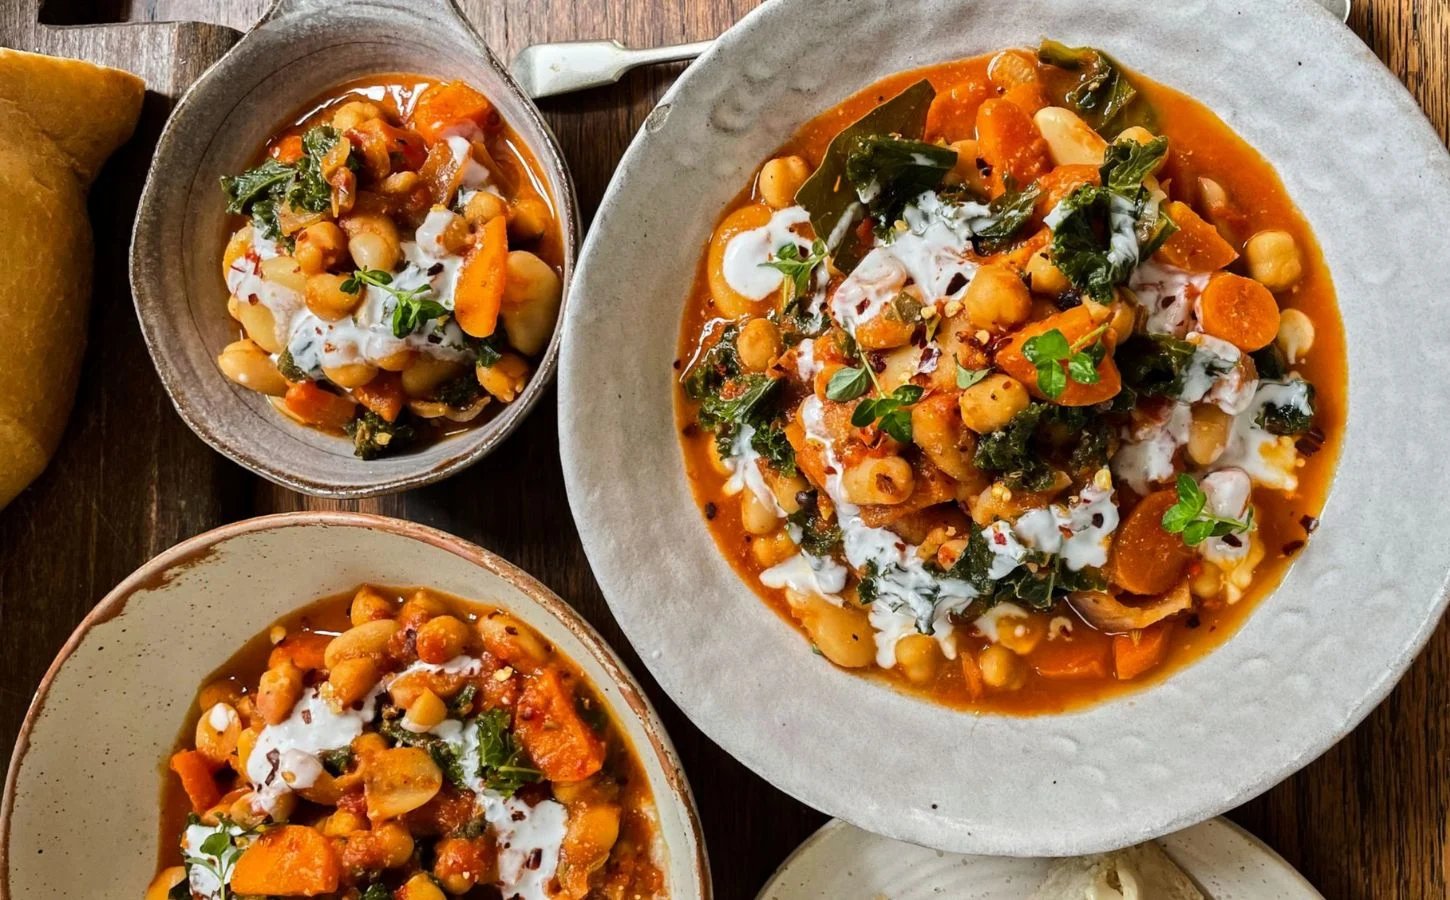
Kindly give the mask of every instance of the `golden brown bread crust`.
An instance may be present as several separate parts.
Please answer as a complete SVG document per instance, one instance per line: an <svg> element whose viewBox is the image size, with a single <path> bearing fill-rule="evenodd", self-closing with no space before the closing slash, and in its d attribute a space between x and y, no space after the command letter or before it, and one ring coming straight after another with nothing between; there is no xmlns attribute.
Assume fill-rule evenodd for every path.
<svg viewBox="0 0 1450 900"><path fill-rule="evenodd" d="M6 335L6 351L0 355L0 508L5 505L43 470L63 431L72 402L84 346L93 261L92 236L86 214L86 190L105 159L130 136L136 124L144 92L144 82L129 73L79 62L0 48L0 235L0 334Z"/></svg>

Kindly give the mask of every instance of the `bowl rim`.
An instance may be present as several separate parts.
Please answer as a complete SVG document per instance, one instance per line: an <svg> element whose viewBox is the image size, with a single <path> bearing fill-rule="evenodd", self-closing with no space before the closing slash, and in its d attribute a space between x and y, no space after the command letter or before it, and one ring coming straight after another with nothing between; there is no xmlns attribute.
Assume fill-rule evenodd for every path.
<svg viewBox="0 0 1450 900"><path fill-rule="evenodd" d="M50 687L63 666L95 627L120 615L137 591L164 584L178 573L205 562L219 545L239 536L291 527L320 525L377 531L440 548L508 582L548 613L584 645L591 656L608 672L629 713L638 719L664 776L665 785L678 805L696 856L688 861L690 876L698 887L698 897L708 900L713 896L708 850L698 809L689 780L672 741L652 702L611 646L579 612L530 573L481 546L424 524L370 513L329 510L276 513L228 523L189 538L150 558L113 588L82 619L53 659L38 685L17 733L0 799L0 900L10 897L10 829L20 769L29 750L32 731L47 700Z"/></svg>
<svg viewBox="0 0 1450 900"><path fill-rule="evenodd" d="M1287 751L1267 750L1254 758L1248 775L1228 778L1221 790L1204 782L1191 799L1161 804L1125 825L1087 829L1075 822L1068 828L1028 830L1004 821L963 820L959 815L925 811L923 803L906 814L898 808L882 810L869 795L849 796L844 784L804 774L801 765L789 766L745 735L764 733L758 723L727 719L719 704L710 703L711 692L680 663L679 647L657 643L643 661L659 684L696 726L763 779L804 803L876 833L946 851L993 855L1062 855L1096 852L1174 831L1219 814L1258 795L1306 766L1351 732L1388 696L1435 632L1450 603L1450 581L1441 562L1422 568L1423 581L1434 575L1434 590L1416 594L1413 625L1397 625L1394 651L1376 655L1379 671L1356 681L1352 699L1335 696L1333 710L1312 709L1320 718L1293 722L1288 731L1256 744L1289 747ZM599 430L585 425L591 418L565 415L572 403L587 397L588 376L580 368L589 356L580 337L582 325L608 326L612 314L599 311L617 277L608 273L611 262L604 261L605 228L594 226L586 237L576 279L588 298L572 307L570 327L566 329L560 380L560 448L567 493L584 546L606 598L626 634L635 644L648 643L667 630L641 610L641 590L624 588L622 548L628 544L627 536L608 533L604 511L624 491L601 483L608 477L595 474L587 460L600 448L587 442ZM628 148L604 194L595 217L596 224L621 215L628 194L635 191L642 162L657 163L659 150L647 156L645 149L681 135L667 133L670 107L722 107L756 129L760 119L754 104L730 105L730 74L747 84L769 78L759 32L804 4L790 0L770 0L750 12L716 40L711 49L672 85ZM1396 133L1413 137L1416 158L1436 147L1424 171L1425 180L1442 190L1450 183L1450 157L1415 99L1358 38L1312 0L1291 0L1279 6L1270 0L1250 0L1251 11L1271 10L1280 23L1291 20L1326 45L1334 64L1360 78L1375 97L1396 113ZM1231 658L1230 643L1252 629L1247 620L1224 645L1151 687L1063 713L1026 717L961 713L965 733L973 733L978 725L992 726L995 734L1010 730L998 722L1059 722L1073 729L1099 728L1101 711L1135 706L1150 697L1156 702L1170 688L1182 695L1180 682L1185 673L1216 671ZM1361 374L1369 370L1351 344L1345 444L1325 507L1344 520L1339 530L1347 531L1355 516L1342 503L1353 440L1366 444L1357 410L1367 409ZM1297 173L1280 162L1261 140L1250 138L1232 114L1187 83L1149 74L1207 105L1268 160L1287 183ZM970 55L965 50L951 57L928 54L897 61L895 72L904 72ZM1291 194L1332 261L1327 239L1332 233L1329 223L1309 217L1300 192ZM958 711L895 691L893 702L958 716ZM771 617L776 616L730 567L731 586ZM812 101L797 126L841 99L828 90L825 99ZM1341 317L1346 309L1341 263L1333 263ZM668 358L676 359L679 315L672 317ZM854 75L844 95L866 88L877 79ZM666 477L684 482L688 477L677 455ZM710 534L704 531L717 563L729 567ZM674 424L674 397L654 397L667 408ZM701 528L703 522L665 517L673 524ZM727 589L710 578L697 578L695 585ZM1249 613L1252 619L1265 613L1269 597ZM1165 5L1163 16L1142 12L1143 17L1157 22L1173 11ZM1025 30L1038 35L1052 24L1041 22ZM1080 12L1086 3L1063 5L1064 13ZM1327 533L1318 540L1320 553L1330 552ZM866 681L838 672L831 672L838 680ZM705 237L710 233L711 219L700 226ZM1269 596L1284 595L1283 583ZM685 150L672 147L677 162ZM1246 9L1235 12L1250 22ZM891 690L884 685L870 685L871 689ZM642 230L655 223L634 223ZM798 703L789 712L805 712ZM1299 591L1310 590L1301 579ZM1124 4L1112 4L1120 14ZM622 242L610 239L611 249Z"/></svg>
<svg viewBox="0 0 1450 900"><path fill-rule="evenodd" d="M525 141L544 171L558 175L562 196L555 197L564 252L560 306L554 330L533 374L520 395L491 420L440 440L440 444L457 445L437 462L401 475L345 483L299 475L267 458L257 458L233 446L211 426L214 406L194 393L185 375L171 362L171 351L151 322L165 311L167 302L155 274L156 228L149 223L156 218L163 162L175 153L182 125L197 107L197 97L210 81L223 75L224 66L243 53L258 31L307 20L325 8L332 12L348 9L348 4L313 5L295 0L274 0L260 19L186 88L169 113L156 143L132 225L128 258L128 276L134 305L146 348L169 401L187 426L214 450L253 473L272 482L312 496L333 499L359 499L395 493L436 483L460 472L487 456L508 438L532 412L555 379L562 342L562 334L581 245L581 223L576 184L562 148L536 102L530 99L482 36L452 0L429 0L412 5L362 0L360 4L402 15L424 16L431 10L440 14L426 21L452 30L478 50L478 64L491 70L522 105L526 121L542 135L541 142Z"/></svg>

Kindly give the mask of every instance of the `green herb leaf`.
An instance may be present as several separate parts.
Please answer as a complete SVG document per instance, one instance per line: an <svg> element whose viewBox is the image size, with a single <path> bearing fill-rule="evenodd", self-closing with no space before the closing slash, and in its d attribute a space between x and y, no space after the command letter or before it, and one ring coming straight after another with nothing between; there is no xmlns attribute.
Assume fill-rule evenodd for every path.
<svg viewBox="0 0 1450 900"><path fill-rule="evenodd" d="M859 367L845 367L836 371L828 381L826 393L827 398L839 402L844 402L857 398L869 390L872 383L867 370L868 362Z"/></svg>
<svg viewBox="0 0 1450 900"><path fill-rule="evenodd" d="M782 310L790 310L798 299L810 296L812 277L817 267L825 260L827 254L825 242L815 238L808 256L802 256L800 247L794 243L785 244L776 250L774 258L759 265L779 270L784 277L782 284Z"/></svg>
<svg viewBox="0 0 1450 900"><path fill-rule="evenodd" d="M222 189L228 200L226 211L230 214L240 214L246 212L250 204L270 195L274 188L287 184L295 174L295 168L270 158L260 165L235 176L222 176L221 181Z"/></svg>
<svg viewBox="0 0 1450 900"><path fill-rule="evenodd" d="M922 141L888 135L856 135L851 145L846 160L846 174L872 216L876 218L883 229L889 229L900 217L905 206L921 194L938 186L947 172L956 164L957 154L951 149Z"/></svg>
<svg viewBox="0 0 1450 900"><path fill-rule="evenodd" d="M1038 388L1050 399L1056 399L1066 390L1068 378L1081 384L1093 384L1099 381L1098 367L1105 351L1097 340L1107 329L1106 322L1070 345L1064 334L1055 328L1026 340L1022 348L1023 356L1036 367Z"/></svg>
<svg viewBox="0 0 1450 900"><path fill-rule="evenodd" d="M367 887L367 888L362 894L360 900L392 900L393 896L393 891L383 883L379 882L375 882Z"/></svg>
<svg viewBox="0 0 1450 900"><path fill-rule="evenodd" d="M821 164L797 192L795 200L809 212L814 233L826 239L835 267L848 274L864 255L865 249L853 226L862 219L866 211L847 175L847 160L859 137L878 135L898 135L905 138L921 138L924 132L926 116L936 91L925 78L875 108L836 135L828 147Z"/></svg>
<svg viewBox="0 0 1450 900"><path fill-rule="evenodd" d="M1195 546L1210 538L1246 533L1253 528L1253 512L1251 507L1244 520L1221 517L1206 512L1207 498L1198 483L1187 473L1178 475L1176 486L1178 501L1164 513L1160 523L1166 532L1180 535L1187 546Z"/></svg>
<svg viewBox="0 0 1450 900"><path fill-rule="evenodd" d="M1115 60L1101 51L1090 47L1071 47L1056 41L1044 39L1039 48L1038 55L1040 61L1066 70L1081 73L1077 84L1066 96L1066 102L1096 129L1105 133L1113 129L1109 128L1137 97L1137 91Z"/></svg>
<svg viewBox="0 0 1450 900"><path fill-rule="evenodd" d="M974 370L965 368L957 361L956 366L956 386L961 389L966 389L984 380L992 371L990 367Z"/></svg>
<svg viewBox="0 0 1450 900"><path fill-rule="evenodd" d="M874 424L900 443L911 443L912 437L910 406L921 399L925 389L917 385L907 384L899 387L888 396L866 399L859 402L853 411L851 422L857 427L866 427Z"/></svg>
<svg viewBox="0 0 1450 900"><path fill-rule="evenodd" d="M475 721L479 737L481 766L479 774L487 787L504 796L511 796L522 785L540 780L543 774L532 766L522 748L516 745L511 727L509 711L495 708L479 716Z"/></svg>

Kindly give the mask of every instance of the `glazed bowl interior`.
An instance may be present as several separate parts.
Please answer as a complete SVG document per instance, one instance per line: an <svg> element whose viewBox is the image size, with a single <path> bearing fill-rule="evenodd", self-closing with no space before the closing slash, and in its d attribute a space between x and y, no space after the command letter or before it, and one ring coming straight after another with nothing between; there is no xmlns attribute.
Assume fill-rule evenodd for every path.
<svg viewBox="0 0 1450 900"><path fill-rule="evenodd" d="M707 735L773 784L810 805L876 833L955 852L1056 857L1111 849L1182 828L1243 802L1304 765L1349 731L1383 698L1431 633L1444 608L1450 505L1422 501L1450 492L1450 470L1417 432L1450 414L1450 391L1420 389L1410 364L1450 339L1442 286L1423 260L1450 258L1450 239L1434 218L1450 199L1450 157L1412 98L1349 30L1308 0L1216 2L918 0L908 6L836 0L777 0L748 15L677 81L624 157L581 255L560 369L561 452L571 505L591 564L617 619L664 689ZM674 409L681 314L706 243L726 206L766 159L805 122L886 75L1037 42L1043 37L1102 48L1130 67L1205 104L1271 162L1320 241L1336 287L1348 344L1348 416L1338 470L1318 530L1280 585L1221 647L1146 689L1064 714L1018 717L951 710L832 667L742 581L715 545L685 473ZM801 41L801 26L830 40ZM599 372L611 372L610 390L599 390Z"/></svg>
<svg viewBox="0 0 1450 900"><path fill-rule="evenodd" d="M689 788L661 723L626 669L580 616L533 578L485 551L432 529L381 517L310 513L253 519L199 536L150 561L108 595L74 634L44 680L19 738L6 785L0 852L0 898L139 897L157 868L160 836L160 803L165 767L198 690L208 675L274 621L317 598L344 592L364 582L426 586L508 610L555 644L591 681L636 751L654 796L671 897L709 897L708 872Z"/></svg>
<svg viewBox="0 0 1450 900"><path fill-rule="evenodd" d="M535 404L553 376L559 341L557 330L523 394L484 424L411 452L364 462L354 458L350 441L297 424L273 409L265 396L231 383L215 365L218 352L237 337L237 326L228 314L221 262L229 221L218 179L249 168L263 142L333 87L368 76L398 72L466 81L486 94L536 157L563 232L565 304L574 261L577 221L572 183L554 138L536 110L448 1L361 0L353 3L284 1L184 95L161 139L142 199L133 237L132 280L138 312L151 356L179 413L206 442L242 465L287 487L322 496L367 496L421 485L442 478L482 457L506 437Z"/></svg>

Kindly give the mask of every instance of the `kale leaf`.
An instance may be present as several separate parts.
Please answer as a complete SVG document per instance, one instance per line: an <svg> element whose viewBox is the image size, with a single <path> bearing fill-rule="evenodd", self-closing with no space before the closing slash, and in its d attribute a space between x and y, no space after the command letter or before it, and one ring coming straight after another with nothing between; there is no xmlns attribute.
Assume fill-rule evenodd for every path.
<svg viewBox="0 0 1450 900"><path fill-rule="evenodd" d="M1116 349L1114 357L1124 383L1143 396L1177 397L1183 392L1186 374L1196 352L1195 345L1166 334L1136 334Z"/></svg>
<svg viewBox="0 0 1450 900"><path fill-rule="evenodd" d="M780 424L775 421L769 421L757 428L751 439L752 448L766 460L768 464L778 472L787 477L794 476L797 472L795 453Z"/></svg>
<svg viewBox="0 0 1450 900"><path fill-rule="evenodd" d="M251 204L272 194L274 188L282 187L289 183L295 172L294 167L270 158L260 165L235 176L223 176L221 180L223 191L228 201L226 211L230 214L241 214L246 212Z"/></svg>
<svg viewBox="0 0 1450 900"><path fill-rule="evenodd" d="M371 410L365 410L345 426L345 431L354 441L356 456L361 459L370 460L404 448L416 435L412 426L399 422L389 422Z"/></svg>
<svg viewBox="0 0 1450 900"><path fill-rule="evenodd" d="M478 728L481 765L479 774L488 788L509 797L522 785L540 780L542 773L534 767L522 748L516 744L510 724L510 713L503 709L496 709L483 713L474 720L474 727Z"/></svg>
<svg viewBox="0 0 1450 900"><path fill-rule="evenodd" d="M1005 192L990 203L988 216L972 222L974 246L978 253L989 254L1000 252L1012 243L1014 239L1031 218L1041 191L1036 180L1020 190L1016 190L1009 176Z"/></svg>
<svg viewBox="0 0 1450 900"><path fill-rule="evenodd" d="M1076 591L1103 590L1107 585L1099 570L1091 567L1075 570L1068 567L1063 556L1032 552L1024 558L1023 563L998 582L996 600L1017 600L1034 609L1047 611L1062 597Z"/></svg>
<svg viewBox="0 0 1450 900"><path fill-rule="evenodd" d="M1271 434L1283 436L1299 436L1311 430L1315 413L1315 391L1313 385L1304 381L1290 382L1301 385L1304 393L1302 406L1293 402L1282 404L1265 403L1255 418L1255 424Z"/></svg>
<svg viewBox="0 0 1450 900"><path fill-rule="evenodd" d="M949 148L896 136L870 135L856 137L847 155L846 175L856 189L858 196L876 220L881 231L889 233L907 205L921 194L938 186L956 162L957 153Z"/></svg>
<svg viewBox="0 0 1450 900"><path fill-rule="evenodd" d="M742 426L748 425L757 429L773 419L776 414L775 404L771 402L782 382L763 374L751 374L734 379L722 386L720 392L707 396L701 403L698 419L700 425L714 432L722 456L728 456L736 436Z"/></svg>
<svg viewBox="0 0 1450 900"><path fill-rule="evenodd" d="M1052 484L1056 477L1054 469L1035 447L1035 438L1044 416L1049 408L1047 404L1033 403L1018 413L1003 427L980 438L973 461L977 468L996 474L1010 485L1030 491L1041 490Z"/></svg>
<svg viewBox="0 0 1450 900"><path fill-rule="evenodd" d="M482 393L482 388L474 371L469 371L464 374L444 383L436 389L433 395L434 399L456 409L467 409L472 407Z"/></svg>
<svg viewBox="0 0 1450 900"><path fill-rule="evenodd" d="M307 380L309 374L296 364L290 348L285 348L279 355L276 364L280 374L289 382L295 383Z"/></svg>
<svg viewBox="0 0 1450 900"><path fill-rule="evenodd" d="M691 400L702 401L707 397L717 393L726 381L739 375L743 369L736 348L738 326L732 323L724 327L714 344L700 355L695 364L687 371L682 380L686 394Z"/></svg>
<svg viewBox="0 0 1450 900"><path fill-rule="evenodd" d="M800 507L787 517L788 524L799 530L800 536L797 542L803 552L811 556L821 558L838 555L842 551L843 535L838 523L824 518L820 513L817 492L808 490L799 497Z"/></svg>
<svg viewBox="0 0 1450 900"><path fill-rule="evenodd" d="M1066 96L1066 102L1097 130L1104 133L1117 130L1109 127L1137 98L1138 92L1114 59L1101 51L1090 47L1071 47L1056 41L1044 39L1039 48L1038 57L1041 62L1066 70L1080 73L1078 83Z"/></svg>
<svg viewBox="0 0 1450 900"><path fill-rule="evenodd" d="M395 746L411 747L425 750L453 786L462 790L469 789L466 773L455 749L440 737L429 733L415 733L402 726L403 711L395 707L389 707L384 710L383 719L378 732Z"/></svg>
<svg viewBox="0 0 1450 900"><path fill-rule="evenodd" d="M234 214L250 214L255 229L264 237L275 240L283 237L278 219L279 207L285 205L300 211L318 213L328 210L331 205L331 188L321 173L322 160L343 139L335 129L329 126L319 126L307 130L302 139L304 155L294 163L286 163L270 158L259 165L238 175L221 177L221 187L228 201L227 212ZM346 164L355 168L359 164L349 148Z"/></svg>
<svg viewBox="0 0 1450 900"><path fill-rule="evenodd" d="M1290 368L1287 358L1277 343L1271 343L1265 347L1250 354L1259 378L1269 380L1279 380L1288 376Z"/></svg>

